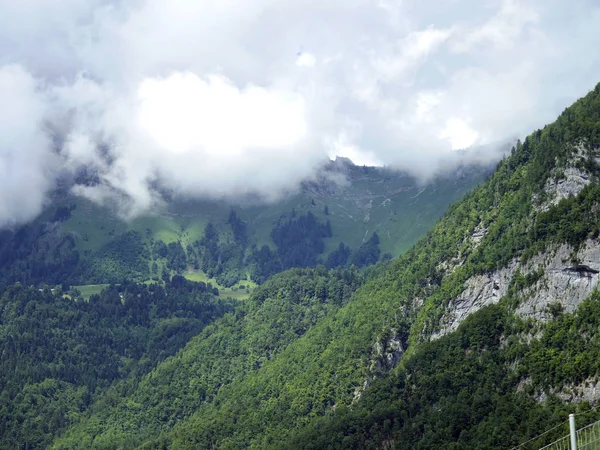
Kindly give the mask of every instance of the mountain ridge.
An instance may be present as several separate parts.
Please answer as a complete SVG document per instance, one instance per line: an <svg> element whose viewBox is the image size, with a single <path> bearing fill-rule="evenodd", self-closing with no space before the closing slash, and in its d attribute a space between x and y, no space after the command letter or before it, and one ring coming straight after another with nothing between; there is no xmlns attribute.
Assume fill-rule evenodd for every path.
<svg viewBox="0 0 600 450"><path fill-rule="evenodd" d="M280 268L252 267L264 263L265 258L277 258L282 249L273 240L275 229L290 221L297 222L301 217L312 216L310 227L330 223L331 231L321 237L323 243L313 242L314 252L302 265L328 264L328 256L343 246L345 251L331 260L344 265L374 233L378 234L382 254L398 255L413 244L451 202L482 181L489 171L486 166L467 166L452 174L432 180L424 186L408 175L381 168L360 167L341 160L325 166L315 180L305 182L300 192L283 198L280 202L264 204L185 200L174 197L161 209L128 222L120 219L116 210L70 194L67 184L54 197L53 204L33 223L12 231L3 231L0 237L0 271L6 280L37 284L42 283L79 285L118 282L125 278L143 281L174 273L187 274L195 281L208 281L232 295L231 287L252 284L250 280L260 282ZM206 265L206 246L202 243L209 223L216 231L212 261ZM130 261L116 249L129 245L146 255L139 261ZM19 254L34 255L28 269L21 268ZM99 260L105 261L106 269L97 268ZM165 252L161 243L174 247ZM46 260L45 266L38 267L40 258ZM234 225L238 227L236 237L231 229ZM41 255L42 247L50 257ZM184 262L175 263L178 257Z"/></svg>

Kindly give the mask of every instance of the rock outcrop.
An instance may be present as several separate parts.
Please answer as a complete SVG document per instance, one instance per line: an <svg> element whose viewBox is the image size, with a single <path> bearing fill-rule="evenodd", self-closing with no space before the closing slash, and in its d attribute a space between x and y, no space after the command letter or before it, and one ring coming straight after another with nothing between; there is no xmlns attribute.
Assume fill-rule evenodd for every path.
<svg viewBox="0 0 600 450"><path fill-rule="evenodd" d="M589 378L576 385L571 384L567 384L557 388L551 388L548 390L540 390L535 396L536 401L541 403L546 401L549 395L554 395L564 402L571 403L576 403L587 402L591 405L597 405L600 400L600 388L598 378ZM531 379L527 378L520 381L517 387L517 392L525 392L531 385Z"/></svg>
<svg viewBox="0 0 600 450"><path fill-rule="evenodd" d="M369 368L369 375L364 381L363 385L356 388L354 392L354 397L353 401L357 401L361 396L363 391L367 389L373 380L382 374L388 372L395 367L400 361L406 349L407 343L403 341L402 336L395 327L390 327L374 344L371 353Z"/></svg>
<svg viewBox="0 0 600 450"><path fill-rule="evenodd" d="M590 179L589 174L578 168L574 167L570 167L564 170L563 177L558 178L554 177L548 179L544 189L548 198L537 207L537 211L546 211L557 204L563 199L578 195L585 186L590 183Z"/></svg>
<svg viewBox="0 0 600 450"><path fill-rule="evenodd" d="M506 295L511 280L519 264L513 260L508 266L488 275L477 275L467 280L466 284L466 289L453 301L449 304L443 317L440 323L440 329L432 335L433 340L437 338L456 330L462 321L470 314L478 310L487 305L497 303L500 299Z"/></svg>
<svg viewBox="0 0 600 450"><path fill-rule="evenodd" d="M539 320L547 320L552 317L547 308L552 304L560 304L566 312L573 312L576 308L597 287L599 278L598 273L600 266L600 243L596 240L588 240L579 250L574 258L577 263L573 262L573 249L564 243L552 254L539 255L531 262L542 266L545 274L532 286L524 290L522 294L523 299L516 312L523 317L529 317Z"/></svg>
<svg viewBox="0 0 600 450"><path fill-rule="evenodd" d="M536 272L535 283L517 293L519 304L516 313L522 317L545 321L552 317L550 305L560 304L565 312L572 312L598 286L600 266L600 243L596 240L587 240L576 252L571 246L564 244L550 248L523 264L516 257L505 267L490 274L473 276L466 281L464 291L448 305L437 330L430 338L435 339L455 330L468 315L487 305L499 302L508 292L511 282L518 270L524 276ZM584 143L579 143L572 148L567 162L553 170L546 182L542 193L533 196L534 214L545 211L556 205L563 199L578 195L591 181L590 176L585 169L586 159L593 158L598 162L598 149L589 150ZM481 224L467 238L474 251L487 234L487 229ZM441 263L437 269L450 273L464 262L459 254L455 261Z"/></svg>
<svg viewBox="0 0 600 450"><path fill-rule="evenodd" d="M578 195L584 187L590 183L590 176L588 172L583 169L586 159L593 158L597 164L600 160L597 156L599 149L595 148L590 150L583 142L575 145L566 166L557 167L547 180L544 187L544 200L538 203L539 195L534 195L533 202L537 211L546 211L559 203L562 199Z"/></svg>
<svg viewBox="0 0 600 450"><path fill-rule="evenodd" d="M525 288L519 293L520 303L516 311L518 315L544 321L549 320L552 316L549 310L549 305L560 304L566 312L573 312L580 303L598 286L600 266L600 243L596 240L587 240L575 254L571 246L564 244L534 257L524 264L520 264L516 259L510 262L507 266L488 275L477 275L467 280L465 290L449 304L440 324L439 330L432 335L432 340L455 330L468 315L487 305L496 303L507 294L511 282L518 269L524 276L535 271L542 273L541 277L531 286Z"/></svg>

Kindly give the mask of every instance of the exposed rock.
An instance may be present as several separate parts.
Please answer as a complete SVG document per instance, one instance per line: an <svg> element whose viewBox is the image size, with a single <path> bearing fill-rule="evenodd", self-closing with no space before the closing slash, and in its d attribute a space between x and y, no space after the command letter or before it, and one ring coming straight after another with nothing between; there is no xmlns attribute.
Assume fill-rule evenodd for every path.
<svg viewBox="0 0 600 450"><path fill-rule="evenodd" d="M585 143L579 143L573 147L571 156L565 168L557 168L553 174L547 180L544 188L546 199L534 209L538 211L546 211L553 206L558 204L562 199L578 195L585 186L590 183L590 175L579 167L576 163L584 161L590 155L595 156L599 149L593 149L589 153ZM533 203L535 206L538 195L534 195Z"/></svg>
<svg viewBox="0 0 600 450"><path fill-rule="evenodd" d="M558 246L532 258L525 264L521 264L519 259L512 260L507 266L488 275L477 275L466 281L464 291L448 305L446 312L441 321L439 330L431 336L434 339L455 330L468 315L487 305L496 303L507 294L509 285L517 269L524 275L532 273L535 269L544 273L536 283L519 294L522 300L516 313L522 316L547 321L551 316L548 309L549 305L559 303L567 312L571 312L591 293L598 283L600 264L600 244L596 241L588 240L574 256L573 248L565 244ZM544 188L546 200L537 206L537 211L545 211L565 198L578 195L585 186L590 183L590 176L581 167L580 161L596 154L596 150L589 152L585 145L581 143L572 148L571 157L567 164L549 177ZM474 249L481 243L487 233L487 229L480 223L467 238ZM462 262L453 260L438 264L438 269L450 273Z"/></svg>
<svg viewBox="0 0 600 450"><path fill-rule="evenodd" d="M370 367L370 371L374 373L380 371L386 371L390 370L396 366L400 360L405 350L405 346L402 342L401 338L396 329L392 328L388 332L374 343L373 347L372 358Z"/></svg>
<svg viewBox="0 0 600 450"><path fill-rule="evenodd" d="M526 387L530 385L531 385L532 381L530 377L526 377L528 378L522 379L520 380L516 388L517 392L525 392Z"/></svg>
<svg viewBox="0 0 600 450"><path fill-rule="evenodd" d="M563 199L578 195L585 186L590 183L589 175L583 171L575 167L569 167L564 170L564 177L560 178L549 178L546 183L544 189L549 198L537 207L538 211L546 211L557 204Z"/></svg>
<svg viewBox="0 0 600 450"><path fill-rule="evenodd" d="M572 403L588 402L593 405L597 404L600 399L600 386L598 386L598 381L593 379L588 379L577 385L568 385L563 387L560 391L555 393L555 395L565 402L574 402Z"/></svg>
<svg viewBox="0 0 600 450"><path fill-rule="evenodd" d="M547 255L545 259L541 255L534 258L544 266L544 276L533 286L525 290L523 297L527 298L520 305L517 311L519 315L545 321L552 317L547 308L551 304L558 303L562 305L566 312L573 312L580 303L591 294L598 284L599 277L597 268L600 268L600 242L593 240L588 240L578 252L576 257L580 264L573 265L570 260L573 249L565 244L560 246L552 257Z"/></svg>
<svg viewBox="0 0 600 450"><path fill-rule="evenodd" d="M482 224L479 224L471 234L469 237L473 250L477 248L485 236L487 235L488 231Z"/></svg>
<svg viewBox="0 0 600 450"><path fill-rule="evenodd" d="M540 391L542 392L539 392L535 399L538 403L542 403L546 401L548 398L548 396L545 391Z"/></svg>
<svg viewBox="0 0 600 450"><path fill-rule="evenodd" d="M550 395L554 395L564 402L575 403L587 402L593 405L599 404L600 396L600 387L597 379L588 378L581 383L576 385L566 385L559 388L552 388L547 391L546 390L542 390L536 393L535 399L538 403L542 403L546 401ZM524 392L531 383L531 378L527 378L520 381L517 387L517 392Z"/></svg>
<svg viewBox="0 0 600 450"><path fill-rule="evenodd" d="M572 263L573 248L566 243L534 257L525 264L521 264L517 259L511 261L507 266L488 275L477 275L467 280L465 289L455 300L451 301L440 323L440 329L430 337L435 339L455 330L466 317L487 305L496 303L507 294L510 283L517 269L525 275L535 271L543 271L541 278L532 286L526 288L519 294L521 302L516 312L521 316L543 321L549 320L552 316L549 310L551 304L561 304L566 312L573 312L580 303L591 294L598 284L600 264L600 243L595 240L588 240L581 247L575 256L577 264Z"/></svg>
<svg viewBox="0 0 600 450"><path fill-rule="evenodd" d="M361 397L363 392L368 388L370 384L371 378L366 378L362 386L360 386L356 387L353 394L353 398L352 402L354 403L358 401Z"/></svg>
<svg viewBox="0 0 600 450"><path fill-rule="evenodd" d="M444 335L457 329L460 323L470 314L489 304L497 303L508 292L508 288L513 275L518 266L517 260L513 260L508 266L489 275L477 275L467 280L466 284L466 288L457 298L448 305L447 311L442 319L440 330L432 335L432 340Z"/></svg>
<svg viewBox="0 0 600 450"><path fill-rule="evenodd" d="M360 399L362 392L368 388L372 380L382 373L387 373L397 365L401 359L405 351L406 346L406 342L403 343L401 336L395 328L391 328L373 344L369 368L370 376L365 379L363 385L355 388L353 401Z"/></svg>
<svg viewBox="0 0 600 450"><path fill-rule="evenodd" d="M390 440L383 440L380 446L379 447L380 450L391 450L395 448L395 441L392 439L388 439Z"/></svg>

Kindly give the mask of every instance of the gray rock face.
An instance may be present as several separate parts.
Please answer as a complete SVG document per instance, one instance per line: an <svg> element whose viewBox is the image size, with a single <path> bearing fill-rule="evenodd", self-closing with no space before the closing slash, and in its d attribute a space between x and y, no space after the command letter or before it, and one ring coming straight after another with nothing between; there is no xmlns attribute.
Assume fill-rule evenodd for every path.
<svg viewBox="0 0 600 450"><path fill-rule="evenodd" d="M450 303L441 321L439 330L431 336L433 340L455 330L466 317L487 305L497 303L508 292L508 288L517 268L524 276L535 270L543 270L543 275L534 285L523 290L519 295L521 302L517 310L518 315L544 321L550 320L551 315L548 309L549 305L560 303L566 312L572 312L598 285L600 266L600 242L588 239L576 255L577 264L573 262L573 248L565 244L538 255L523 265L515 258L508 266L488 275L478 275L467 280L465 289L455 300Z"/></svg>
<svg viewBox="0 0 600 450"><path fill-rule="evenodd" d="M593 405L597 405L600 399L600 387L597 379L592 378L588 378L581 383L576 385L570 384L555 388L551 388L547 391L543 390L534 395L537 402L542 403L546 401L549 395L555 395L563 401L569 403L576 403L587 402ZM524 392L526 387L531 384L531 378L527 378L520 381L517 387L517 392Z"/></svg>
<svg viewBox="0 0 600 450"><path fill-rule="evenodd" d="M470 236L470 240L473 250L478 247L481 242L488 232L489 231L480 224L474 231Z"/></svg>
<svg viewBox="0 0 600 450"><path fill-rule="evenodd" d="M538 211L546 211L557 204L563 199L572 196L577 196L586 185L590 183L589 175L583 171L575 167L570 167L564 170L564 178L549 178L544 188L549 198L538 207Z"/></svg>
<svg viewBox="0 0 600 450"><path fill-rule="evenodd" d="M600 269L600 242L588 240L577 254L578 265L569 260L573 249L567 245L560 246L553 255L538 256L536 262L544 268L544 276L533 286L525 290L521 296L525 299L520 305L517 311L519 315L545 321L551 318L548 308L550 304L560 303L567 312L573 312L582 301L589 296L598 284L598 269Z"/></svg>
<svg viewBox="0 0 600 450"><path fill-rule="evenodd" d="M403 343L401 337L396 329L392 327L382 336L375 342L372 349L369 367L369 371L370 375L366 378L362 386L357 387L354 392L354 402L361 398L362 392L368 388L371 382L381 374L388 372L398 364L402 357L405 351L405 343Z"/></svg>
<svg viewBox="0 0 600 450"><path fill-rule="evenodd" d="M586 185L590 183L590 177L588 173L580 168L581 164L576 164L582 162L591 157L598 163L600 161L598 157L599 148L590 149L588 145L581 141L571 149L571 155L565 167L561 166L557 167L547 180L544 189L547 199L542 203L537 205L535 209L543 212L558 204L563 199L572 196L577 196ZM535 206L536 194L533 199Z"/></svg>
<svg viewBox="0 0 600 450"><path fill-rule="evenodd" d="M588 402L592 405L596 405L600 399L600 386L598 386L598 381L593 379L588 379L580 384L563 386L561 390L555 394L565 402L573 403Z"/></svg>
<svg viewBox="0 0 600 450"><path fill-rule="evenodd" d="M516 312L519 316L545 321L550 319L549 305L558 303L568 312L572 312L598 285L600 266L600 242L588 240L574 256L572 247L565 244L554 247L534 257L525 264L521 264L519 259L512 260L507 266L488 275L475 276L466 281L464 291L448 305L446 312L440 322L438 331L430 337L435 339L455 330L468 315L487 305L496 303L507 294L510 283L517 270L526 275L534 271L542 271L543 275L536 283L519 293L520 303ZM570 157L567 162L554 170L549 176L544 187L544 201L540 203L536 194L532 200L536 211L546 211L565 198L578 195L584 187L590 183L590 177L581 164L588 158L594 158L598 161L598 149L590 149L582 142L570 148ZM487 231L481 224L467 237L474 250L485 237ZM456 267L461 265L463 261L454 261L441 264L437 268L449 273Z"/></svg>
<svg viewBox="0 0 600 450"><path fill-rule="evenodd" d="M512 261L508 266L490 275L478 275L471 278L466 282L466 289L449 305L446 313L442 319L440 330L431 337L435 339L456 330L461 322L470 314L478 310L487 305L496 303L507 293L510 282L518 265L516 261Z"/></svg>

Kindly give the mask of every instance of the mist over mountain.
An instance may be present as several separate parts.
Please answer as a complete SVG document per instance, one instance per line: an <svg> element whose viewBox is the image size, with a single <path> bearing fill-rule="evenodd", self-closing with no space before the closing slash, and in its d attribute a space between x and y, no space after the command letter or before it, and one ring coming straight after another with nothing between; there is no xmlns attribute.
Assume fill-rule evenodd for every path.
<svg viewBox="0 0 600 450"><path fill-rule="evenodd" d="M452 150L513 139L547 122L594 83L599 62L591 57L597 37L598 5L586 0L572 2L499 0L489 3L465 0L458 5L375 2L371 0L285 3L263 0L251 4L146 0L134 3L104 0L84 2L69 0L53 6L43 0L2 5L0 24L0 118L0 225L28 222L39 213L58 176L78 173L83 167L97 174L99 184L76 189L77 194L101 203L116 193L131 200L126 209L131 216L147 211L160 199L151 187L156 183L190 198L221 198L254 193L270 201L312 175L326 157L347 156L360 165L383 165L408 171L424 179L446 168L444 160ZM483 151L475 159L488 159Z"/></svg>
<svg viewBox="0 0 600 450"><path fill-rule="evenodd" d="M255 193L223 199L194 199L155 183L152 189L158 200L143 213L132 215L132 199L113 191L105 199L89 198L78 194L82 190L99 188L98 173L83 169L74 177L62 177L40 216L28 224L4 230L0 235L0 276L7 282L18 282L40 286L47 284L77 285L119 283L126 279L140 281L165 279L174 274L184 275L192 279L207 279L221 289L248 282L263 283L269 276L292 267L314 267L320 264L329 268L372 265L385 258L398 256L412 246L435 222L450 204L483 181L492 172L492 167L478 164L461 165L425 182L407 173L385 168L354 165L348 158L338 158L322 165L310 179L306 179L295 188L279 192L269 201Z"/></svg>

